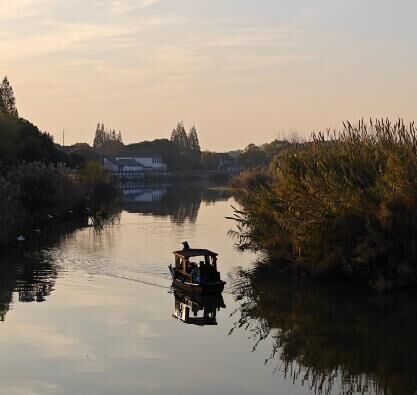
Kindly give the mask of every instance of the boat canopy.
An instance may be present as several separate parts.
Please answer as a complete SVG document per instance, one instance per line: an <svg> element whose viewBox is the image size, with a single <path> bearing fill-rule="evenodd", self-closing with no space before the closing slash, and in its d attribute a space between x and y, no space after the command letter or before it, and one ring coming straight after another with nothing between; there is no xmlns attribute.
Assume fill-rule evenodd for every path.
<svg viewBox="0 0 417 395"><path fill-rule="evenodd" d="M188 258L200 256L205 256L216 257L219 255L218 254L209 250L205 249L187 249L189 250L184 250L174 251L173 253L177 256L181 258Z"/></svg>

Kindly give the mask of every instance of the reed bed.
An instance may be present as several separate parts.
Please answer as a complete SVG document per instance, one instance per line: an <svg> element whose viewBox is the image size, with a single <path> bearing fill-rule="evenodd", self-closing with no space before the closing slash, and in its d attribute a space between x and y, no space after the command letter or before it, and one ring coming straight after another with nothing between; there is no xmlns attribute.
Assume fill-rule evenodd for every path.
<svg viewBox="0 0 417 395"><path fill-rule="evenodd" d="M274 258L287 261L313 274L335 274L353 278L365 279L375 288L388 289L417 283L416 247L417 233L417 135L414 123L405 124L401 119L394 123L387 120L370 120L368 124L362 121L355 125L347 122L341 132L313 134L312 142L291 144L285 153L271 163L269 168L243 173L233 184L241 208L235 208L234 218L239 228L236 233L239 249L265 250Z"/></svg>

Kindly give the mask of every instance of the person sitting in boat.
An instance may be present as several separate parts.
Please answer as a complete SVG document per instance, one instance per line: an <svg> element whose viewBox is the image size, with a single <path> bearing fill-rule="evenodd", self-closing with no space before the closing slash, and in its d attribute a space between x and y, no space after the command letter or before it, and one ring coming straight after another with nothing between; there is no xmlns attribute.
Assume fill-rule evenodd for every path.
<svg viewBox="0 0 417 395"><path fill-rule="evenodd" d="M192 263L192 267L191 274L192 282L196 284L199 284L200 282L200 271L198 267L195 263Z"/></svg>
<svg viewBox="0 0 417 395"><path fill-rule="evenodd" d="M186 273L190 274L192 269L192 262L191 264L188 258L185 258L185 263Z"/></svg>
<svg viewBox="0 0 417 395"><path fill-rule="evenodd" d="M205 270L208 283L209 282L213 282L215 279L215 270L213 266L210 263L206 262L205 261L204 266Z"/></svg>
<svg viewBox="0 0 417 395"><path fill-rule="evenodd" d="M200 279L200 284L206 284L208 281L208 273L205 266L204 261L200 261L199 263Z"/></svg>
<svg viewBox="0 0 417 395"><path fill-rule="evenodd" d="M186 241L185 241L181 244L183 244L183 251L187 251L190 250L190 247L188 242Z"/></svg>

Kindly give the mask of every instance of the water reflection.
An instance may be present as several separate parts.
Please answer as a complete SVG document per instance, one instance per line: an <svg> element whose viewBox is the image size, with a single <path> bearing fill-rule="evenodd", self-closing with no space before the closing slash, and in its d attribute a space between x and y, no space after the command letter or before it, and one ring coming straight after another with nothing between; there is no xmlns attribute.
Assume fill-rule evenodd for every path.
<svg viewBox="0 0 417 395"><path fill-rule="evenodd" d="M125 185L123 188L122 201L122 205L125 210L131 213L136 213L149 214L158 217L165 217L169 216L173 223L182 223L186 221L194 223L197 218L201 203L212 204L217 201L226 200L231 197L231 192L227 190L212 188L187 186L185 189L182 185L174 186L163 185L157 186L135 185Z"/></svg>
<svg viewBox="0 0 417 395"><path fill-rule="evenodd" d="M271 363L287 377L306 386L315 394L346 393L408 394L415 394L417 389L417 308L416 295L404 292L393 295L375 295L363 290L334 285L313 284L307 281L284 278L269 267L261 267L251 271L239 271L234 291L235 297L239 304L237 312L238 319L230 333L242 328L250 333L254 350L268 338L274 344L264 363Z"/></svg>
<svg viewBox="0 0 417 395"><path fill-rule="evenodd" d="M175 306L173 317L185 323L200 326L213 325L217 325L217 312L226 307L222 295L195 295L187 294L177 290L174 290Z"/></svg>
<svg viewBox="0 0 417 395"><path fill-rule="evenodd" d="M11 304L16 301L15 294L19 302L43 302L47 296L51 294L54 288L59 269L59 267L48 262L42 255L27 257L14 254L7 257L2 257L2 261L0 267L0 318L3 322Z"/></svg>
<svg viewBox="0 0 417 395"><path fill-rule="evenodd" d="M60 245L76 231L82 228L90 226L95 232L99 232L106 223L110 223L120 214L116 204L112 204L110 209L110 205L103 206L94 215L90 214L84 217L71 219L63 222L51 223L40 232L32 231L27 233L27 238L23 244L19 244L17 248L9 250L0 256L0 320L4 322L11 305L16 302L44 302L49 295L54 291L56 281L63 268L55 260L51 259L56 247Z"/></svg>

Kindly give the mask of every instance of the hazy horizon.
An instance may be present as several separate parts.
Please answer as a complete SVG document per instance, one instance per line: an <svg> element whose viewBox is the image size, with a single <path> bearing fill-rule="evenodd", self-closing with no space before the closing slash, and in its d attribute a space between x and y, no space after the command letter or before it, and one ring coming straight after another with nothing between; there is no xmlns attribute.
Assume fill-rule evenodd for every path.
<svg viewBox="0 0 417 395"><path fill-rule="evenodd" d="M20 115L52 134L60 144L64 128L67 143L92 142L97 121L122 132L125 143L168 137L178 121L184 121L186 128L196 125L203 149L222 151L244 147L250 143L261 144L294 132L307 137L312 131L340 127L342 121L373 117L401 117L408 121L416 118L417 80L413 73L417 63L417 27L413 19L417 4L404 0L395 3L385 0L352 1L316 0L313 6L309 0L285 1L213 0L209 2L185 0L69 0L64 2L57 0L0 0L0 76L7 75L13 86Z"/></svg>

